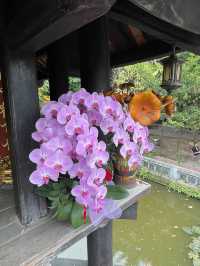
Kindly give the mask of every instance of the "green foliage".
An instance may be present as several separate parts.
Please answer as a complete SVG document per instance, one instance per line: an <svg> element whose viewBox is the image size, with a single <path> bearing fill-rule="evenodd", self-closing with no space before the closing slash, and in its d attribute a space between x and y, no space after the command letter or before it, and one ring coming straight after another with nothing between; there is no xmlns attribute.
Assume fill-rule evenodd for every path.
<svg viewBox="0 0 200 266"><path fill-rule="evenodd" d="M77 185L77 181L73 179L65 178L61 179L61 177L58 183L51 182L47 185L37 188L37 194L48 199L50 202L49 208L53 211L54 217L60 221L68 221L75 228L76 228L84 224L83 210L83 206L78 204L70 193L71 189L76 185ZM124 198L128 196L129 194L126 189L120 186L115 185L111 186L108 186L107 189L108 190L107 197L115 200L119 200ZM87 216L86 223L89 223L89 219Z"/></svg>
<svg viewBox="0 0 200 266"><path fill-rule="evenodd" d="M182 76L182 84L181 88L174 92L174 96L176 99L176 104L177 110L173 117L167 121L167 125L174 126L180 128L187 128L193 130L193 131L200 130L200 74L199 76L200 70L200 57L191 53L186 52L180 55L185 61L183 65Z"/></svg>
<svg viewBox="0 0 200 266"><path fill-rule="evenodd" d="M169 183L168 188L172 190L179 192L177 193L181 193L185 194L190 197L200 199L200 190L199 188L187 185L183 184L185 183L174 181L173 181Z"/></svg>
<svg viewBox="0 0 200 266"><path fill-rule="evenodd" d="M64 179L56 183L50 182L49 184L38 188L37 193L41 196L47 198L50 202L50 209L52 209L56 218L61 221L67 221L71 222L72 226L75 228L79 226L84 223L83 216L83 207L77 204L74 200L70 194L72 187L76 185L76 181L69 179L64 180Z"/></svg>
<svg viewBox="0 0 200 266"><path fill-rule="evenodd" d="M116 200L120 200L125 198L129 195L128 191L124 188L118 185L110 185L108 186L107 187L107 198L111 198Z"/></svg>
<svg viewBox="0 0 200 266"><path fill-rule="evenodd" d="M184 60L182 72L182 86L177 90L173 94L176 100L177 110L174 116L166 121L165 124L175 127L182 128L187 128L193 130L200 130L200 56L198 56L188 52L185 52L178 55ZM113 81L119 84L125 82L134 81L136 86L135 90L138 91L148 89L152 89L158 92L163 95L167 93L160 86L162 79L162 68L161 64L155 61L149 61L151 62L137 64L124 67L118 68L113 71Z"/></svg>
<svg viewBox="0 0 200 266"><path fill-rule="evenodd" d="M148 63L142 63L123 67L119 68L113 70L113 82L115 82L119 84L126 82L134 81L136 88L136 90L153 89L159 92L163 92L164 91L160 88L160 84L162 73L162 66L158 63L155 61L151 61Z"/></svg>
<svg viewBox="0 0 200 266"><path fill-rule="evenodd" d="M38 88L38 92L40 105L50 100L49 81L45 80L41 87ZM69 90L74 91L78 91L76 90L80 89L80 78L74 77L69 77Z"/></svg>
<svg viewBox="0 0 200 266"><path fill-rule="evenodd" d="M193 266L200 266L200 226L194 226L190 227L184 227L183 230L184 232L192 237L192 241L190 242L188 248L189 246L190 252L188 253L188 257L193 260Z"/></svg>
<svg viewBox="0 0 200 266"><path fill-rule="evenodd" d="M72 213L71 211L70 221L72 225L74 228L78 228L80 226L84 224L83 213L83 207L78 204L75 201L73 204ZM89 220L87 216L87 220L86 223L89 223Z"/></svg>
<svg viewBox="0 0 200 266"><path fill-rule="evenodd" d="M80 82L80 78L74 77L69 77L69 88L70 90L75 92L75 91L79 90L81 86Z"/></svg>
<svg viewBox="0 0 200 266"><path fill-rule="evenodd" d="M188 106L186 109L180 112L177 111L173 116L174 117L169 118L164 124L172 126L179 128L185 128L193 130L191 131L196 131L200 130L200 107L194 106Z"/></svg>
<svg viewBox="0 0 200 266"><path fill-rule="evenodd" d="M73 203L72 199L67 199L66 197L65 201L63 198L63 201L58 203L57 206L55 215L56 217L59 221L65 221L69 220L73 205Z"/></svg>
<svg viewBox="0 0 200 266"><path fill-rule="evenodd" d="M158 183L162 185L168 185L169 181L162 177L158 175L152 173L145 167L140 167L142 168L138 171L137 176L140 179L144 180Z"/></svg>
<svg viewBox="0 0 200 266"><path fill-rule="evenodd" d="M49 82L46 80L45 80L42 86L38 88L38 92L40 105L45 102L49 101L50 97L49 90Z"/></svg>
<svg viewBox="0 0 200 266"><path fill-rule="evenodd" d="M183 231L189 235L200 235L200 226L194 226L190 227L183 227Z"/></svg>

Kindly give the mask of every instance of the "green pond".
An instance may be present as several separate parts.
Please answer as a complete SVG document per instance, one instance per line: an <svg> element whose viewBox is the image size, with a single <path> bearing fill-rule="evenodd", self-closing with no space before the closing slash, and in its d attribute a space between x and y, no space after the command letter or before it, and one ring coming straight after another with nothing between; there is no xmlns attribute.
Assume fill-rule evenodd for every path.
<svg viewBox="0 0 200 266"><path fill-rule="evenodd" d="M191 239L183 232L182 228L185 226L190 226L200 224L200 201L194 199L188 198L182 194L168 191L166 187L154 183L152 186L152 192L139 201L138 212L138 217L136 221L118 220L114 222L113 231L114 229L113 236L114 260L116 261L116 265L125 266L188 266L192 265L192 261L187 258L188 250L187 246Z"/></svg>

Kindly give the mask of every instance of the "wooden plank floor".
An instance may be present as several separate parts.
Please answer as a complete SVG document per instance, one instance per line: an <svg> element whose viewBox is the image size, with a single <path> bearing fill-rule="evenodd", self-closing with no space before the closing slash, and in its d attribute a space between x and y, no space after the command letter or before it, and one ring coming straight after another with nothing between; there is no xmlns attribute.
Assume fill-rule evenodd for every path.
<svg viewBox="0 0 200 266"><path fill-rule="evenodd" d="M73 244L77 241L86 236L107 222L105 221L98 225L93 225L91 224L82 226L78 229L74 229L65 223L58 222L51 218L46 218L40 221L40 223L25 228L21 226L15 217L11 214L13 221L10 225L10 227L5 227L5 234L3 228L1 229L0 234L1 239L0 240L0 265L5 266L11 266L26 265L30 266L37 265L46 265L59 253ZM137 185L129 190L129 196L125 199L117 201L119 206L124 210L133 205L141 197L150 190L150 185L142 181L138 181ZM0 221L4 219L2 215L1 216ZM8 235L7 240L6 235Z"/></svg>
<svg viewBox="0 0 200 266"><path fill-rule="evenodd" d="M22 232L23 228L20 224L16 215L15 207L14 202L14 197L13 192L14 191L10 190L5 189L7 190L0 190L0 247L4 245L13 239ZM2 265L1 262L0 260L0 265Z"/></svg>

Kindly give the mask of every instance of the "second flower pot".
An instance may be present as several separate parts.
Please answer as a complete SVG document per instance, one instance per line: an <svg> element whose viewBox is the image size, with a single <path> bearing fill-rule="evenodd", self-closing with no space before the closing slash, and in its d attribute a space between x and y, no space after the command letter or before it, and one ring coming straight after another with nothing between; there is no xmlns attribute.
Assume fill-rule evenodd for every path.
<svg viewBox="0 0 200 266"><path fill-rule="evenodd" d="M114 164L114 182L119 185L122 185L128 187L133 187L135 184L136 186L136 172L137 168L136 166L130 167L129 168L128 162L128 158L125 159L119 155L119 156L116 157Z"/></svg>

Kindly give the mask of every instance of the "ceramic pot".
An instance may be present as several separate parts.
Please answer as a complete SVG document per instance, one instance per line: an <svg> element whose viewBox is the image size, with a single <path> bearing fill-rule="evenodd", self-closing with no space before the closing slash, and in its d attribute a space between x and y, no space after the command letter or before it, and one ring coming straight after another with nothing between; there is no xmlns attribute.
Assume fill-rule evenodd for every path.
<svg viewBox="0 0 200 266"><path fill-rule="evenodd" d="M119 155L119 156L116 157L114 164L114 182L119 185L129 186L133 187L132 186L136 185L136 172L137 168L135 166L131 167L128 166L128 158L125 159Z"/></svg>

